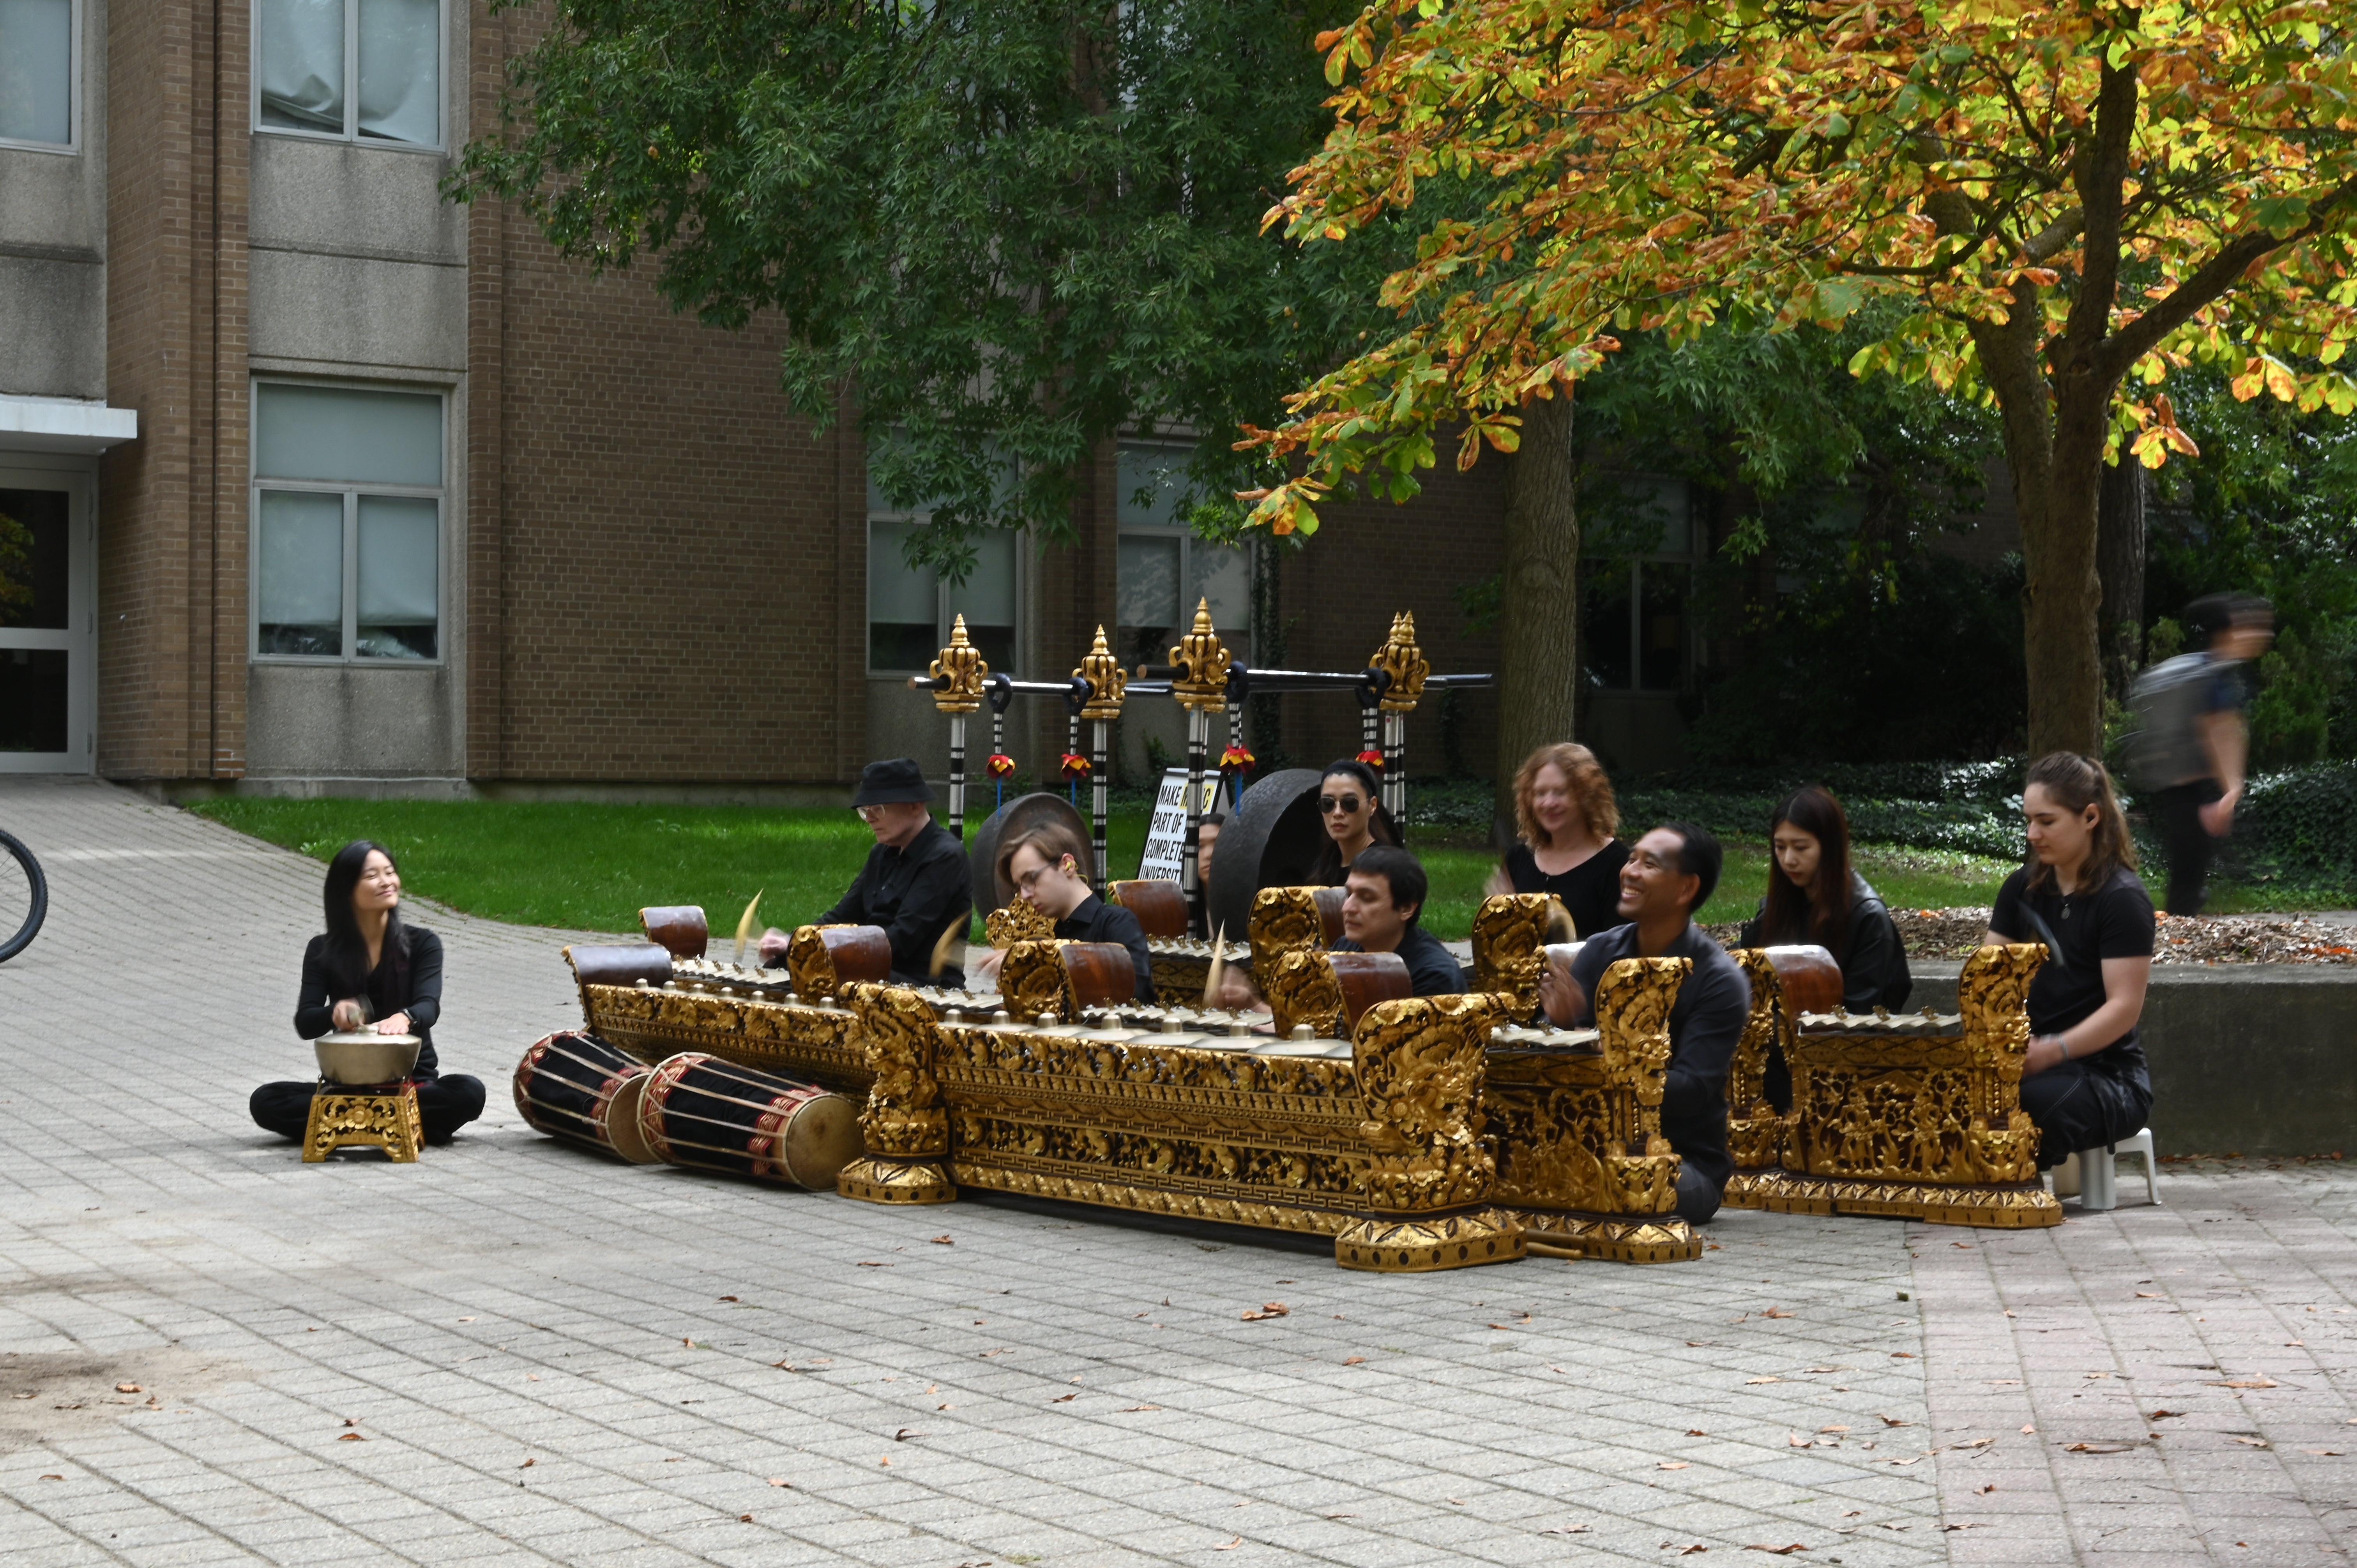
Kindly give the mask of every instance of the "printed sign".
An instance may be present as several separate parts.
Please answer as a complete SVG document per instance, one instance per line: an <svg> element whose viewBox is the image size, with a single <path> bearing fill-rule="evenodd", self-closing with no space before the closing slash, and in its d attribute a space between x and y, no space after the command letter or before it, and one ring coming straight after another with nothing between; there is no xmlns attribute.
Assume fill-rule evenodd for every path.
<svg viewBox="0 0 2357 1568"><path fill-rule="evenodd" d="M1136 875L1140 878L1181 882L1188 815L1186 795L1188 775L1185 768L1167 768L1159 783L1149 834ZM1216 771L1207 771L1202 779L1200 811L1207 814L1217 806L1222 781Z"/></svg>

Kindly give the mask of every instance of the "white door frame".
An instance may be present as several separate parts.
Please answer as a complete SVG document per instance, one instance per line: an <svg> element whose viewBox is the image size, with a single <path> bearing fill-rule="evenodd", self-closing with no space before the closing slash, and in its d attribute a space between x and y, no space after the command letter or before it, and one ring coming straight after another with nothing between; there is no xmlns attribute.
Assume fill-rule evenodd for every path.
<svg viewBox="0 0 2357 1568"><path fill-rule="evenodd" d="M0 628L0 649L64 650L68 655L68 751L61 753L0 752L0 774L45 773L90 773L94 771L96 710L96 459L87 456L0 451L0 489L61 489L69 495L68 627L65 630Z"/></svg>

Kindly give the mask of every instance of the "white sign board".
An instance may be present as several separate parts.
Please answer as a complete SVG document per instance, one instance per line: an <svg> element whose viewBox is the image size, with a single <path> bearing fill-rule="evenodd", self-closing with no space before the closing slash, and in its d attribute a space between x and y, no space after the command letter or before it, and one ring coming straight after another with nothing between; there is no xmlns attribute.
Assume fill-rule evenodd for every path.
<svg viewBox="0 0 2357 1568"><path fill-rule="evenodd" d="M1148 836L1136 877L1181 882L1188 817L1186 792L1188 774L1185 768L1167 768L1159 784ZM1199 811L1207 814L1217 805L1222 781L1217 771L1207 771L1203 777Z"/></svg>

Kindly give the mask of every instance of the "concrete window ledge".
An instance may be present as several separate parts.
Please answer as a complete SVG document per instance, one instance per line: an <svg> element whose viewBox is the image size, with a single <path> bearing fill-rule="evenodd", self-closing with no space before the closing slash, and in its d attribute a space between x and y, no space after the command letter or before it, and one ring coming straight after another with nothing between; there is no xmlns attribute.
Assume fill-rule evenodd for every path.
<svg viewBox="0 0 2357 1568"><path fill-rule="evenodd" d="M137 412L85 401L0 395L0 451L32 451L55 454L96 454L137 437Z"/></svg>
<svg viewBox="0 0 2357 1568"><path fill-rule="evenodd" d="M2357 1148L2357 966L2318 964L2164 965L2155 967L2140 1026L2155 1092L2150 1120L2158 1150L2166 1154L2316 1155ZM1951 1013L1956 1008L1957 961L1912 961L1914 985L1908 1005Z"/></svg>

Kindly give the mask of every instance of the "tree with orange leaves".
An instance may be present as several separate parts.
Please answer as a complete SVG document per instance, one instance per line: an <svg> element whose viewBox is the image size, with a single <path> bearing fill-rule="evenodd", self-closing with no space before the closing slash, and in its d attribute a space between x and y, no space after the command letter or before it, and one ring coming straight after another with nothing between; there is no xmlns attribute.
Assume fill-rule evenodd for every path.
<svg viewBox="0 0 2357 1568"><path fill-rule="evenodd" d="M2330 1L2145 0L1374 0L1351 25L1322 38L1339 123L1267 220L1300 242L1338 244L1415 208L1420 185L1446 184L1449 211L1423 226L1416 259L1385 282L1401 327L1297 395L1282 427L1251 433L1289 477L1252 496L1254 521L1280 532L1316 528L1316 502L1354 471L1404 499L1446 424L1462 427L1458 464L1518 446L1530 411L1561 397L1632 328L1685 340L1719 321L1836 328L1878 296L1904 304L1851 365L1993 397L2001 414L2025 551L2029 748L2093 750L2102 739L2095 518L2104 464L2193 453L2163 390L2171 372L2199 360L2234 371L2236 395L2357 410L2357 385L2341 364L2357 328L2357 11Z"/></svg>

